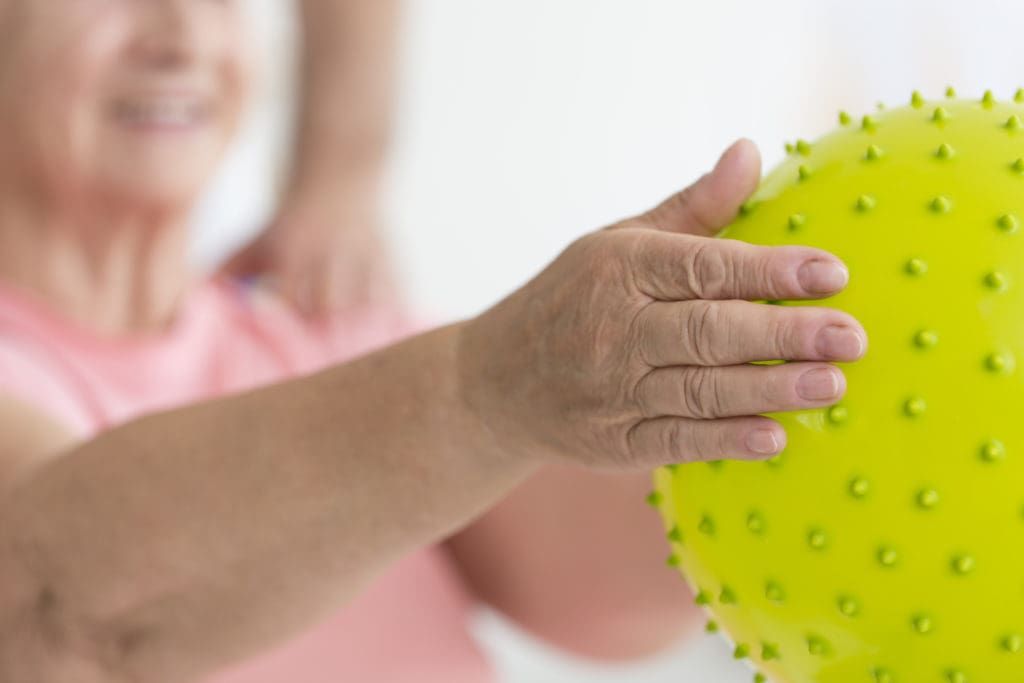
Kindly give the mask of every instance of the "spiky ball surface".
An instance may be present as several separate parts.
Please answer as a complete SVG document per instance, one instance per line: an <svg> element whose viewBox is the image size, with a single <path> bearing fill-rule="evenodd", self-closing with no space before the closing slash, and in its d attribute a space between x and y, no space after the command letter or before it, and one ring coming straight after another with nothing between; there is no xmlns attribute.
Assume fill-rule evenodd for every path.
<svg viewBox="0 0 1024 683"><path fill-rule="evenodd" d="M722 236L763 244L805 244L829 250L848 263L851 285L835 298L809 304L836 307L857 316L869 334L870 348L863 361L842 365L849 381L846 397L832 408L775 415L788 431L787 449L772 462L692 464L659 470L651 500L663 513L672 546L671 564L678 564L712 614L710 628L728 635L740 657L778 683L1019 683L1024 680L1024 376L1024 229L1024 103L949 98L927 102L915 95L912 105L878 112L861 121L841 115L841 127L813 144L798 142L787 159L767 176L746 211Z"/></svg>

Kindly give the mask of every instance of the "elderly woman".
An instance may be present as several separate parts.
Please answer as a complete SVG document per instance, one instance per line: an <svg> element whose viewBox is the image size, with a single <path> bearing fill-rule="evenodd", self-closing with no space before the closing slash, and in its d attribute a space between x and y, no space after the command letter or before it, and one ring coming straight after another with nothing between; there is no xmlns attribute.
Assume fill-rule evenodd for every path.
<svg viewBox="0 0 1024 683"><path fill-rule="evenodd" d="M760 306L746 299L818 298L843 288L847 272L834 256L813 249L757 247L706 237L730 219L757 181L757 152L746 142L733 147L709 175L649 213L579 239L533 281L480 316L382 347L410 330L396 311L365 310L313 327L265 292L192 275L184 264L189 209L236 126L250 73L237 8L232 0L80 0L70 3L5 0L0 4L0 112L6 133L0 156L0 681L80 683L231 681L239 683L415 680L481 681L490 671L463 628L468 604L485 600L551 643L597 658L622 658L650 652L676 639L691 621L680 580L663 566L661 529L639 502L652 466L697 459L770 457L784 447L785 432L762 412L826 406L844 393L843 375L829 361L857 359L867 339L855 319L825 308ZM787 359L786 364L750 365L758 359Z"/></svg>

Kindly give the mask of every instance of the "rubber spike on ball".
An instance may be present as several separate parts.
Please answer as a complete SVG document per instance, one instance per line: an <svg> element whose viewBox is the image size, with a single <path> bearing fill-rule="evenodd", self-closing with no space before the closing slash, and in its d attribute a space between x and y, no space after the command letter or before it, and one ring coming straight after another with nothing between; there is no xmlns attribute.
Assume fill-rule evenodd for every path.
<svg viewBox="0 0 1024 683"><path fill-rule="evenodd" d="M928 100L915 90L908 104L866 114L859 122L844 112L835 130L819 138L799 138L791 155L767 175L748 203L758 209L740 216L721 236L764 245L804 244L833 252L849 266L850 283L844 291L826 300L774 302L789 306L826 306L846 311L863 323L871 343L864 359L841 365L849 388L839 404L827 408L771 415L787 429L787 449L769 462L691 463L655 473L655 503L669 531L688 542L671 544L681 571L722 636L757 674L778 683L1014 683L1024 681L1024 449L1024 375L1014 362L1024 351L1024 232L1017 229L1024 209L1024 89L1006 101L988 91L961 98L952 89Z"/></svg>

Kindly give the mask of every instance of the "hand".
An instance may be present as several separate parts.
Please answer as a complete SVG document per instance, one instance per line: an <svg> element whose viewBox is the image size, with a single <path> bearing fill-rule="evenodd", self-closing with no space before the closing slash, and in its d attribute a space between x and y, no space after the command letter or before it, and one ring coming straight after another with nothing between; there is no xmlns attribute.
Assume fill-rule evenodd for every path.
<svg viewBox="0 0 1024 683"><path fill-rule="evenodd" d="M231 259L222 270L235 277L263 276L269 279L279 294L287 299L304 315L310 318L323 318L346 309L367 305L394 303L396 297L390 257L378 230L375 213L362 207L362 202L342 203L341 209L333 209L322 201L293 201L284 208L274 223L262 235Z"/></svg>
<svg viewBox="0 0 1024 683"><path fill-rule="evenodd" d="M859 323L847 313L820 307L777 307L747 300L812 299L831 295L845 287L849 272L833 254L804 246L766 247L710 237L736 216L740 205L758 184L760 161L755 146L743 140L728 150L711 173L648 213L580 238L532 282L461 328L457 354L461 396L496 441L509 456L571 461L602 468L648 468L669 463L727 458L762 459L779 453L785 446L785 429L761 413L823 407L838 401L846 390L843 372L828 361L854 361L865 353L868 338ZM751 361L780 359L794 362L754 366Z"/></svg>

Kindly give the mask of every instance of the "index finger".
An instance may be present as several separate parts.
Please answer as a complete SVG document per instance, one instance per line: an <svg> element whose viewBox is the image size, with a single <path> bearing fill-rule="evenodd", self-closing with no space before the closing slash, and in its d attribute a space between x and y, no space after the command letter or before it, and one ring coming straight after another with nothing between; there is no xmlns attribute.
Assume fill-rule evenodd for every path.
<svg viewBox="0 0 1024 683"><path fill-rule="evenodd" d="M635 282L643 293L657 300L674 301L700 299L726 300L731 299L759 300L824 298L842 290L848 284L849 274L845 264L833 254L816 248L800 246L770 246L754 245L736 240L650 231L635 247L630 261Z"/></svg>

